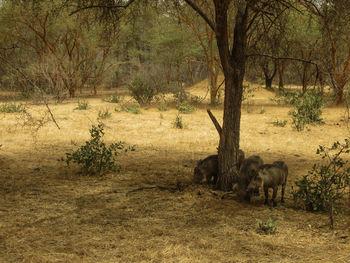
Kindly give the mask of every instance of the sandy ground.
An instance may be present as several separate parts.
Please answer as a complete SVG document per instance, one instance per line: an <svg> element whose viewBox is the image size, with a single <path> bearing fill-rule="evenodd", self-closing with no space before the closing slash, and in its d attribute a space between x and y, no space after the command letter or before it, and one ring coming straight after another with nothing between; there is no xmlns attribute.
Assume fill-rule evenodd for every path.
<svg viewBox="0 0 350 263"><path fill-rule="evenodd" d="M104 102L99 98L87 98L90 108L85 111L74 110L78 101L72 100L50 107L61 129L57 128L52 122L46 124L38 131L22 125L23 119L20 114L0 114L0 232L0 262L350 262L350 217L347 210L342 216L337 216L334 230L329 230L327 214L315 214L296 209L290 192L295 179L305 174L317 160L316 150L319 145L330 145L337 140L343 141L349 134L345 107L325 107L323 115L325 125L311 127L299 133L291 128L290 106L276 104L270 99L275 95L263 89L257 89L252 97L245 101L242 111L240 147L249 155L260 154L266 163L281 159L287 163L290 171L286 193L286 204L274 208L263 206L263 196L254 198L251 204L239 202L233 194L222 201L222 193L211 189L205 185L196 185L192 183L193 170L198 160L216 152L218 135L206 112L207 105L199 106L194 113L182 115L185 128L181 130L171 127L178 112L174 107L162 112L155 107L144 109L137 115L125 112L114 112L115 104ZM105 141L109 143L121 140L136 147L136 151L117 156L117 161L122 167L121 173L111 173L103 177L79 176L77 166L68 168L57 160L89 139L89 130L92 124L97 124L98 111L109 108L113 115L105 121ZM257 219L265 220L271 217L276 220L277 234L265 235L259 228ZM194 94L204 96L205 88L203 83L188 90ZM31 105L28 110L38 117L45 108ZM211 109L218 120L222 120L222 111L220 107ZM272 124L276 121L288 120L286 127L277 127Z"/></svg>

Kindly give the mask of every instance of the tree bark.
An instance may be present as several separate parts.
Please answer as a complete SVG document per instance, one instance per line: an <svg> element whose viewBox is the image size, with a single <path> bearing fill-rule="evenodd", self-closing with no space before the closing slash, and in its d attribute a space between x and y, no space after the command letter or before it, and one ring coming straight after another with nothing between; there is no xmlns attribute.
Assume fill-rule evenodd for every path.
<svg viewBox="0 0 350 263"><path fill-rule="evenodd" d="M220 135L219 151L218 155L219 165L219 174L216 188L227 191L232 188L232 183L235 179L237 172L235 165L237 159L239 147L240 131L241 108L243 87L243 80L245 72L246 55L248 7L245 1L241 1L238 6L234 31L234 38L230 55L229 48L227 26L227 10L230 1L214 0L216 15L216 35L218 48L225 78L225 88L224 111L222 131Z"/></svg>

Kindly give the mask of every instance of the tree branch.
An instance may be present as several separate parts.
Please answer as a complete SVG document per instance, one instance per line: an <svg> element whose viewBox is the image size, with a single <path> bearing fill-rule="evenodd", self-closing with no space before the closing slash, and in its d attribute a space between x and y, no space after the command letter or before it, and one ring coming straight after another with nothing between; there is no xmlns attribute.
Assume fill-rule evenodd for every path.
<svg viewBox="0 0 350 263"><path fill-rule="evenodd" d="M84 10L96 8L105 9L105 8L108 9L113 8L111 9L118 8L123 8L125 9L135 1L136 0L128 0L130 1L123 5L92 5L79 8L77 10L73 11L69 14L71 16L79 12Z"/></svg>
<svg viewBox="0 0 350 263"><path fill-rule="evenodd" d="M186 3L202 17L215 33L216 31L216 29L214 24L208 17L196 4L191 1L193 0L185 0Z"/></svg>
<svg viewBox="0 0 350 263"><path fill-rule="evenodd" d="M208 114L212 121L219 134L220 137L221 135L222 129L220 125L215 117L210 110L211 109L207 109Z"/></svg>

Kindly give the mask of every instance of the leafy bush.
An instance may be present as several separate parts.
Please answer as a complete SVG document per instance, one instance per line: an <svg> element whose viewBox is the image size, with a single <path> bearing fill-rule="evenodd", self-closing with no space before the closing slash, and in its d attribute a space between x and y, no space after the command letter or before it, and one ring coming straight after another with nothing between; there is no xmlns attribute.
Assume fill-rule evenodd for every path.
<svg viewBox="0 0 350 263"><path fill-rule="evenodd" d="M322 113L322 109L324 102L323 98L317 95L315 91L311 90L303 94L299 93L295 93L293 97L291 98L290 103L295 106L295 110L288 112L292 116L293 124L294 128L299 131L303 130L306 124L322 124L324 123L321 117Z"/></svg>
<svg viewBox="0 0 350 263"><path fill-rule="evenodd" d="M129 112L135 114L140 114L141 112L140 108L137 106L122 106L122 111Z"/></svg>
<svg viewBox="0 0 350 263"><path fill-rule="evenodd" d="M275 120L277 121L272 122L273 126L284 127L285 127L286 123L287 125L287 120L282 120L284 121Z"/></svg>
<svg viewBox="0 0 350 263"><path fill-rule="evenodd" d="M103 101L111 103L119 103L121 101L120 94L119 96L117 92L114 92L113 94L108 97L103 99Z"/></svg>
<svg viewBox="0 0 350 263"><path fill-rule="evenodd" d="M98 113L98 119L106 119L111 117L111 114L108 109L103 109L105 110L100 110Z"/></svg>
<svg viewBox="0 0 350 263"><path fill-rule="evenodd" d="M247 99L252 98L256 95L252 94L258 89L256 88L251 88L249 84L248 85L244 85L243 88L242 101L249 100Z"/></svg>
<svg viewBox="0 0 350 263"><path fill-rule="evenodd" d="M293 189L292 193L295 203L301 204L303 208L309 211L320 211L324 212L328 210L331 222L331 226L333 226L333 213L337 211L337 202L344 197L346 188L350 186L350 166L348 165L348 161L344 161L341 157L342 154L350 152L350 143L349 139L345 139L345 143L335 142L331 148L327 148L323 146L318 147L316 154L320 155L321 159L326 161L322 164L314 164L312 170L310 171L300 179L295 181L296 190ZM335 152L332 155L331 152Z"/></svg>
<svg viewBox="0 0 350 263"><path fill-rule="evenodd" d="M135 75L131 82L127 85L127 87L131 93L131 96L141 105L146 105L150 104L154 97L162 90L164 83L159 79L160 77L156 75L155 76L144 74L142 75Z"/></svg>
<svg viewBox="0 0 350 263"><path fill-rule="evenodd" d="M103 125L101 122L97 127L94 124L90 130L91 139L73 153L66 153L66 158L61 157L61 161L65 161L68 167L72 163L76 163L80 166L81 170L84 175L103 175L107 171L114 171L118 172L120 168L116 163L114 158L118 155L121 150L127 151L128 150L134 150L134 148L126 148L123 142L114 143L108 146L103 142L102 137L104 136Z"/></svg>
<svg viewBox="0 0 350 263"><path fill-rule="evenodd" d="M184 127L182 120L182 116L181 115L177 115L173 123L173 126L174 128L183 129Z"/></svg>
<svg viewBox="0 0 350 263"><path fill-rule="evenodd" d="M276 222L277 221L269 217L266 221L260 220L261 219L256 219L259 225L259 230L266 234L275 234L277 230Z"/></svg>
<svg viewBox="0 0 350 263"><path fill-rule="evenodd" d="M176 90L174 91L173 92L174 101L178 104L181 104L188 101L190 97L190 94L187 92L182 88L178 89L174 89Z"/></svg>
<svg viewBox="0 0 350 263"><path fill-rule="evenodd" d="M87 110L88 108L88 101L82 100L84 101L80 101L79 99L77 107L73 109L76 110Z"/></svg>
<svg viewBox="0 0 350 263"><path fill-rule="evenodd" d="M23 112L25 109L24 105L20 103L20 104L16 105L18 104L12 103L6 103L1 105L0 106L0 112L6 113L10 113Z"/></svg>
<svg viewBox="0 0 350 263"><path fill-rule="evenodd" d="M184 103L178 104L176 106L177 110L181 113L190 113L194 111L196 109L193 106L186 102L182 102Z"/></svg>

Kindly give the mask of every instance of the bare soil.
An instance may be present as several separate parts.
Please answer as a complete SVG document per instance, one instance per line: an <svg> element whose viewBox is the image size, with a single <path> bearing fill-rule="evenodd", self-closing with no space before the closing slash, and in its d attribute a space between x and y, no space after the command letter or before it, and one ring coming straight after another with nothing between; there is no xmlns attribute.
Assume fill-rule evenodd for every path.
<svg viewBox="0 0 350 263"><path fill-rule="evenodd" d="M336 217L335 229L330 230L328 214L312 213L295 208L290 191L295 179L307 173L314 163L319 161L315 152L319 145L330 145L337 140L341 141L349 135L345 107L325 107L323 115L325 125L311 127L299 133L291 128L290 106L280 105L270 100L275 94L260 88L244 104L242 111L240 147L249 155L258 154L268 163L283 159L288 165L290 171L286 193L286 204L271 208L263 205L263 196L255 197L251 204L239 202L234 193L221 200L222 192L212 190L204 184L196 185L192 183L193 170L198 160L216 152L218 135L206 112L207 105L198 106L194 113L183 114L184 129L175 129L172 124L178 112L175 108L160 112L155 105L143 110L141 114L113 111L118 104L104 102L99 98L87 98L90 106L88 110L73 110L77 105L77 99L50 107L60 127L60 131L51 121L37 131L27 126L21 126L23 119L19 113L12 114L4 113L0 115L0 225L0 262L333 262L350 262L350 216L348 211ZM77 166L67 167L57 160L89 139L89 130L92 124L97 124L98 111L107 108L112 112L112 117L105 120L105 141L109 143L123 141L136 146L136 151L123 154L116 158L122 168L120 173L110 173L103 177L79 175ZM276 220L277 233L270 235L264 234L259 228L257 219L265 220L269 218ZM205 96L205 82L188 90L197 95ZM38 117L46 109L41 106L30 105L29 111ZM272 124L277 120L288 120L286 127L277 127ZM222 121L222 108L211 109L218 119Z"/></svg>

